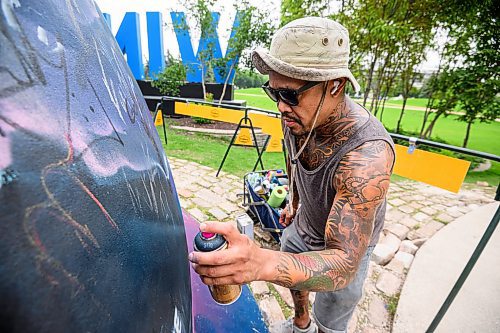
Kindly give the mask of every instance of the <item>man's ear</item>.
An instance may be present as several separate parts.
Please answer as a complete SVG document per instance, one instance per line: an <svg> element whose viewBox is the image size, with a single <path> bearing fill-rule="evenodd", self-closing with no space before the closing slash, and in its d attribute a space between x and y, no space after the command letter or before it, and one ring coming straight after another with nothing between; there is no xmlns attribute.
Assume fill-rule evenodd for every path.
<svg viewBox="0 0 500 333"><path fill-rule="evenodd" d="M332 86L330 92L330 93L334 98L340 95L341 91L342 93L344 89L347 82L347 79L345 78L337 78L339 79L332 80Z"/></svg>

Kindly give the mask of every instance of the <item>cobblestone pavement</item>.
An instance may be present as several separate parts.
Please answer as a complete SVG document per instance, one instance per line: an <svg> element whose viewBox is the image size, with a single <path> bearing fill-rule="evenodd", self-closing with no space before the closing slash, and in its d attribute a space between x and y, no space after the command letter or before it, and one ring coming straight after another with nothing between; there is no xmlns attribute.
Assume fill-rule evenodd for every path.
<svg viewBox="0 0 500 333"><path fill-rule="evenodd" d="M391 184L388 196L388 209L383 233L373 253L366 282L364 288L364 295L355 312L348 328L348 332L374 333L379 332L390 332L399 294L408 270L419 247L446 224L482 205L492 202L495 189L484 185L468 184L464 185L459 193L455 194L420 183L409 181L400 181ZM200 222L213 220L235 223L236 216L243 213L242 198L237 195L243 192L242 180L238 177L222 172L218 178L215 177L216 170L196 163L174 158L169 158L182 207ZM273 284L260 281L249 284L266 321L270 325L293 315L293 304L288 289ZM278 244L267 234L255 227L255 242L262 247L278 249ZM314 301L314 293L310 294L310 301Z"/></svg>

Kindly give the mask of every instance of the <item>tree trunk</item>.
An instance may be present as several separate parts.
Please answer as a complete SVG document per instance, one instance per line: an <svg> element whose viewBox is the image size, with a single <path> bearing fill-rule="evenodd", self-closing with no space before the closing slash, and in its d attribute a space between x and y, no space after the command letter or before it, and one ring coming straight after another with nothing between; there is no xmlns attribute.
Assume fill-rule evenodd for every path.
<svg viewBox="0 0 500 333"><path fill-rule="evenodd" d="M437 112L435 115L434 119L431 122L428 127L425 131L423 138L427 139L431 139L430 138L432 134L433 129L438 119L443 113L441 112Z"/></svg>
<svg viewBox="0 0 500 333"><path fill-rule="evenodd" d="M219 105L222 104L222 101L226 91L230 75L234 67L234 60L230 68L225 80L221 96L219 100ZM234 76L233 79L234 81Z"/></svg>
<svg viewBox="0 0 500 333"><path fill-rule="evenodd" d="M425 126L427 122L427 120L432 110L431 109L431 105L432 105L434 100L432 96L433 94L432 92L431 95L428 100L428 101L424 114L422 125L419 136L420 136L422 139L425 128Z"/></svg>
<svg viewBox="0 0 500 333"><path fill-rule="evenodd" d="M470 134L471 126L474 120L471 120L467 122L467 126L466 133L463 144L463 146L461 147L466 148L467 146Z"/></svg>
<svg viewBox="0 0 500 333"><path fill-rule="evenodd" d="M202 85L203 95L203 100L207 99L206 98L206 90L205 81L204 74L205 76L204 70L203 63L201 66L202 82L201 81Z"/></svg>
<svg viewBox="0 0 500 333"><path fill-rule="evenodd" d="M403 103L400 115L398 121L396 129L396 133L398 133L400 132L401 124L404 113L407 100L407 98L405 95L403 98Z"/></svg>
<svg viewBox="0 0 500 333"><path fill-rule="evenodd" d="M370 66L369 74L368 75L368 79L365 92L364 95L363 106L365 107L369 92L370 92L374 69L376 63L378 59L378 44L375 50L374 58Z"/></svg>
<svg viewBox="0 0 500 333"><path fill-rule="evenodd" d="M387 88L384 93L383 98L382 107L380 115L380 122L382 122L383 118L383 116L385 108L385 104L387 99L389 88ZM392 84L392 79L391 82Z"/></svg>

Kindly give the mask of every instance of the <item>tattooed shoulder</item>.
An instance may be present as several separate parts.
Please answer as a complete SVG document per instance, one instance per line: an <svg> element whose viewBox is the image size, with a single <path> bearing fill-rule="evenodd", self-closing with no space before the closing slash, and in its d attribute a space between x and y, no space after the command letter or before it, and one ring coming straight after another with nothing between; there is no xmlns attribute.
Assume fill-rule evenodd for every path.
<svg viewBox="0 0 500 333"><path fill-rule="evenodd" d="M384 198L387 190L394 160L394 154L392 149L387 142L380 140L367 142L344 156L340 162L333 179L333 185L337 191L343 192L348 200L350 204L357 204L380 200Z"/></svg>

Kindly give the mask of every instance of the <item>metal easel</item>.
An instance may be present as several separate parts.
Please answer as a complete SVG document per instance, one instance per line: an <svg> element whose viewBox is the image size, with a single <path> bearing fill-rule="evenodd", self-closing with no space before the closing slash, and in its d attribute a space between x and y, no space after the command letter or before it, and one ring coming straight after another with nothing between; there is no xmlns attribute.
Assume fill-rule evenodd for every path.
<svg viewBox="0 0 500 333"><path fill-rule="evenodd" d="M231 148L233 146L255 147L257 154L257 161L254 167L253 171L255 171L259 163L263 170L264 168L263 163L261 158L267 144L270 138L268 137L264 146L261 151L258 146L257 140L254 127L252 121L248 115L248 110L245 109L244 113L244 117L241 118L235 131L229 144L216 174L217 178L223 166ZM244 145L235 143L236 135L237 137L238 131L242 128L246 128L250 129L252 134L253 140L253 145Z"/></svg>

